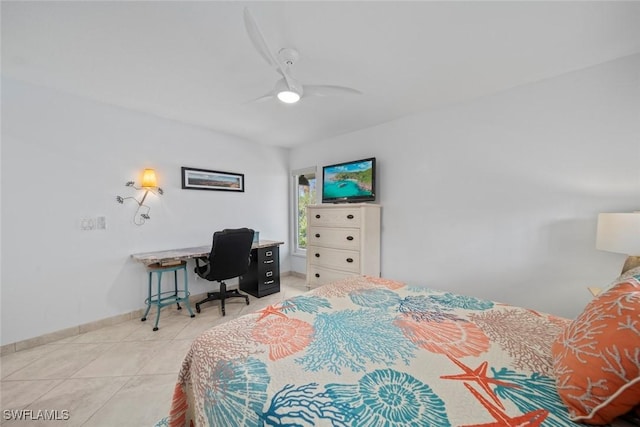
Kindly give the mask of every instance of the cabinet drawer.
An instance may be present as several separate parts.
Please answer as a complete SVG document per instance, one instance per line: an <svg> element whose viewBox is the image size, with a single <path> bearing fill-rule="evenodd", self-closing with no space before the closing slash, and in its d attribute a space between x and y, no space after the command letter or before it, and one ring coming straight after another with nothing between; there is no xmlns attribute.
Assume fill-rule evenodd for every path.
<svg viewBox="0 0 640 427"><path fill-rule="evenodd" d="M279 277L279 268L275 267L277 268L262 268L258 269L258 280L266 282L274 278Z"/></svg>
<svg viewBox="0 0 640 427"><path fill-rule="evenodd" d="M279 277L268 277L263 279L264 280L259 283L259 289L263 291L268 290L274 287L279 287L280 284Z"/></svg>
<svg viewBox="0 0 640 427"><path fill-rule="evenodd" d="M324 209L319 209L309 208L308 222L309 226L340 227L360 227L361 221L361 213L360 209L344 207L346 208Z"/></svg>
<svg viewBox="0 0 640 427"><path fill-rule="evenodd" d="M268 295L275 293L280 291L279 260L279 250L278 246L270 246L261 248L254 248L251 252L251 262L248 270L244 275L240 277L240 288L241 290L259 298Z"/></svg>
<svg viewBox="0 0 640 427"><path fill-rule="evenodd" d="M313 265L350 272L358 273L360 270L360 256L358 251L353 251L338 249L326 248L315 246L308 246L307 251L308 262Z"/></svg>
<svg viewBox="0 0 640 427"><path fill-rule="evenodd" d="M257 266L259 271L262 272L270 270L279 270L279 253L278 248L270 247L265 248L259 248L257 251Z"/></svg>
<svg viewBox="0 0 640 427"><path fill-rule="evenodd" d="M309 268L307 274L309 285L313 286L317 286L332 282L338 280L355 275L355 273L343 272L344 271L332 270L323 268L311 265Z"/></svg>
<svg viewBox="0 0 640 427"><path fill-rule="evenodd" d="M339 228L309 227L307 235L307 241L309 245L344 249L357 250L360 248L360 229Z"/></svg>
<svg viewBox="0 0 640 427"><path fill-rule="evenodd" d="M263 262L268 264L270 260L271 261L277 261L278 259L278 248L270 247L266 247L268 248L259 248L258 251L258 256Z"/></svg>

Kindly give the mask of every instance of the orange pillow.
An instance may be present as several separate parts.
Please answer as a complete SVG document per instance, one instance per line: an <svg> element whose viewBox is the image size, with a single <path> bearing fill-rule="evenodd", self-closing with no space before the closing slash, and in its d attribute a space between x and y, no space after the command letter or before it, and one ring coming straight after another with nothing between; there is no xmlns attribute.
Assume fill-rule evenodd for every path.
<svg viewBox="0 0 640 427"><path fill-rule="evenodd" d="M585 309L558 337L552 345L553 366L558 392L568 409L572 420L597 425L607 424L617 417L628 412L640 403L640 281L631 277L628 281L619 283L590 302Z"/></svg>

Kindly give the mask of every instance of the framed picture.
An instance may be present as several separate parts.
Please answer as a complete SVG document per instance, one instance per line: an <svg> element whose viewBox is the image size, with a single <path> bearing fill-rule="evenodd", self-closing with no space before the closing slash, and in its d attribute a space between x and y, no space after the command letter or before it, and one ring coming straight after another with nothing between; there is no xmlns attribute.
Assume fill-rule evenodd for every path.
<svg viewBox="0 0 640 427"><path fill-rule="evenodd" d="M223 191L229 191L244 192L244 174L193 168L186 167L182 167L182 189L212 190Z"/></svg>

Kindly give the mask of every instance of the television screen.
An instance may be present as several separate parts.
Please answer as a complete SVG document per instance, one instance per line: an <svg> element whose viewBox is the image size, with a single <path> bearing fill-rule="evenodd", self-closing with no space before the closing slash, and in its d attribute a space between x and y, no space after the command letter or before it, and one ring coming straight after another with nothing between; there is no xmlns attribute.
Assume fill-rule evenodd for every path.
<svg viewBox="0 0 640 427"><path fill-rule="evenodd" d="M329 203L352 202L371 201L375 200L375 190L376 158L369 158L360 160L325 166L323 168L322 203Z"/></svg>

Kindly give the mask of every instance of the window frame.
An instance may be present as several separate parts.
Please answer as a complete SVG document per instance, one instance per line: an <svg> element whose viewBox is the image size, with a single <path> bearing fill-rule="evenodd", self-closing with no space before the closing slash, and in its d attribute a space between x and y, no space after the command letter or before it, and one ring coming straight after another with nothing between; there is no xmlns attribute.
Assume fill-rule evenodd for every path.
<svg viewBox="0 0 640 427"><path fill-rule="evenodd" d="M301 175L314 174L316 182L316 190L315 199L312 203L317 203L318 190L317 185L318 181L317 166L308 167L294 170L291 173L291 180L290 193L292 197L291 211L292 215L291 228L292 243L292 255L306 257L307 252L306 248L300 248L298 244L298 235L299 229L298 214L299 192L298 177Z"/></svg>

